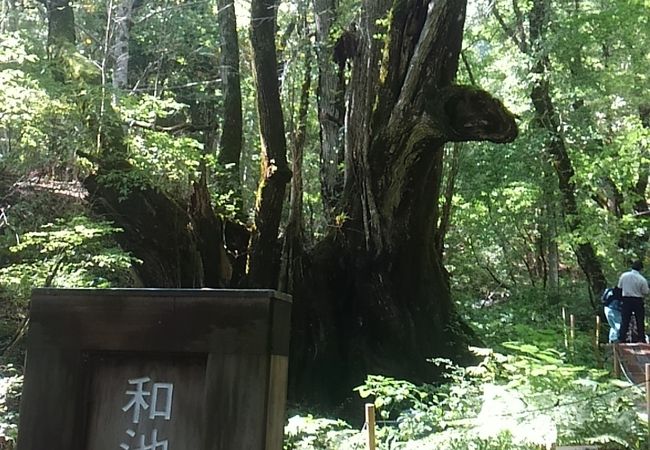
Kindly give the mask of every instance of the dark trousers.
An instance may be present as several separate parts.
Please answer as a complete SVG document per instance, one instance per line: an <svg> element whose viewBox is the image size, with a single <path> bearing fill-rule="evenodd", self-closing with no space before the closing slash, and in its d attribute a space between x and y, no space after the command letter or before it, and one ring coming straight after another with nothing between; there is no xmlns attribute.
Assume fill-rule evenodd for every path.
<svg viewBox="0 0 650 450"><path fill-rule="evenodd" d="M632 333L633 338L632 342L645 342L645 333L644 326L645 314L643 298L635 297L623 297L621 304L622 305L621 312L622 319L618 337L619 342L625 342L629 328L632 314L634 314L637 328L637 334Z"/></svg>

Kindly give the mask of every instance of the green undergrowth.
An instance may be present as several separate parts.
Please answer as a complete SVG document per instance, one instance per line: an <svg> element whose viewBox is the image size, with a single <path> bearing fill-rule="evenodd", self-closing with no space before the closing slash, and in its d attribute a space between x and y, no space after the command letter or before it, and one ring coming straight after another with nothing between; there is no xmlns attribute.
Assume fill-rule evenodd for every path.
<svg viewBox="0 0 650 450"><path fill-rule="evenodd" d="M376 407L378 449L493 450L534 450L550 448L552 444L565 445L592 444L603 450L645 448L647 437L646 419L639 414L644 397L643 387L611 378L608 362L595 345L595 312L588 302L575 293L567 293L563 302L529 292L519 297L506 297L490 303L471 301L460 302L459 311L481 338L482 346L470 348L479 361L475 366L461 367L447 360L435 359L431 363L444 367L445 379L431 384L415 385L406 381L375 375L370 376L355 392ZM310 410L310 414L292 413L285 431L285 450L322 449L366 449L366 432L338 419L319 418ZM574 339L569 326L570 314L574 315ZM601 339L607 331L603 326Z"/></svg>
<svg viewBox="0 0 650 450"><path fill-rule="evenodd" d="M482 362L472 367L459 367L446 360L431 360L432 364L444 365L447 375L444 383L417 385L383 376L369 376L364 384L356 389L359 395L375 405L378 415L377 439L379 449L429 449L452 450L470 449L497 450L550 448L551 444L598 444L604 449L644 448L646 428L636 411L635 404L643 395L641 387L611 378L607 371L569 363L561 352L518 342L507 342L502 344L509 352L503 353L484 348L471 348ZM365 433L342 421L295 414L286 427L285 450L310 449L365 449Z"/></svg>

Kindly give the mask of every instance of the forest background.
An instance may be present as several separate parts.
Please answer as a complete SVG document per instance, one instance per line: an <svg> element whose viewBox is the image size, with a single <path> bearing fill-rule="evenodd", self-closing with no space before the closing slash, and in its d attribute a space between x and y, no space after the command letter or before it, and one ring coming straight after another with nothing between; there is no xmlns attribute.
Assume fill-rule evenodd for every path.
<svg viewBox="0 0 650 450"><path fill-rule="evenodd" d="M642 448L646 438L632 407L636 388L609 380L590 340L595 315L600 313L599 295L634 258L647 261L648 233L650 11L648 0L536 0L444 2L418 0L202 1L164 0L62 1L2 0L0 16L0 259L3 440L8 447L15 438L30 291L35 287L209 287L281 289L294 295L289 399L297 414L288 425L286 448L354 448L359 438L345 421L313 418L324 411L352 420L361 397L371 397L389 422L380 436L386 448L513 448L556 437L560 442L603 442L614 447ZM579 338L564 346L563 307L576 314ZM482 408L496 408L504 413L499 426L483 426ZM534 424L542 431L520 435Z"/></svg>

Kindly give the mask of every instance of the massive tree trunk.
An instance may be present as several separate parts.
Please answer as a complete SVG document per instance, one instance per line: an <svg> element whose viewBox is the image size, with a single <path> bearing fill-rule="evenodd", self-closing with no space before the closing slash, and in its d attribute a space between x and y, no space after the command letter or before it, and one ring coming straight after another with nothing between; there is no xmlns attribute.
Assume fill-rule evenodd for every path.
<svg viewBox="0 0 650 450"><path fill-rule="evenodd" d="M316 398L335 403L351 395L350 388L362 382L367 373L380 373L418 380L428 379L435 371L425 358L440 356L458 356L466 351L466 332L452 305L447 278L436 245L435 231L440 214L438 208L444 143L472 140L511 141L517 132L513 116L499 102L480 90L453 85L461 44L466 2L442 2L434 0L366 0L353 59L346 126L346 177L341 207L345 218L302 262L301 271L294 271L294 299L291 383L293 398ZM262 145L262 172L255 232L251 242L249 286L275 288L279 267L278 229L286 185L291 174L287 166L283 119L279 100L275 46L275 0L254 0L252 4L252 38ZM99 204L125 231L126 248L145 260L145 285L200 287L204 281L195 223L184 209L153 189L133 187L121 202L116 187L103 183L101 176L89 178L88 184ZM99 175L128 170L122 125L110 121L102 126L102 156L99 161ZM390 27L380 25L390 16Z"/></svg>
<svg viewBox="0 0 650 450"><path fill-rule="evenodd" d="M357 41L357 53L353 60L346 125L346 172L343 208L346 219L311 253L304 277L296 285L293 321L291 388L296 397L335 401L347 396L352 386L360 384L367 373L380 373L420 380L428 379L435 370L425 359L436 356L457 356L465 352L466 332L454 311L446 275L436 248L435 231L439 216L437 204L440 190L443 145L449 141L486 140L503 143L515 138L517 131L513 116L496 100L480 90L453 85L461 45L466 2L367 0L364 5ZM379 19L391 16L392 22L388 29L381 28Z"/></svg>
<svg viewBox="0 0 650 450"><path fill-rule="evenodd" d="M278 246L278 234L286 186L291 177L291 172L287 164L284 122L279 93L276 46L275 42L276 16L278 0L253 0L251 4L251 41L253 52L254 73L257 91L257 104L262 148L261 163L261 175L256 208L255 227L251 239L247 285L251 287L273 288L278 285L280 250Z"/></svg>

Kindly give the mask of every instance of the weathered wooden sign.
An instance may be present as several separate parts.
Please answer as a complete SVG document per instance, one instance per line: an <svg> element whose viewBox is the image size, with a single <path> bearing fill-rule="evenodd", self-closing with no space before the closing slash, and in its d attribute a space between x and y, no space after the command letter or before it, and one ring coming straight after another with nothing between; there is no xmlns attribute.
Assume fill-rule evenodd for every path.
<svg viewBox="0 0 650 450"><path fill-rule="evenodd" d="M25 378L21 403L18 450L281 450L284 425L291 301L289 296L268 290L159 290L155 289L79 290L42 289L34 292L32 298Z"/></svg>

